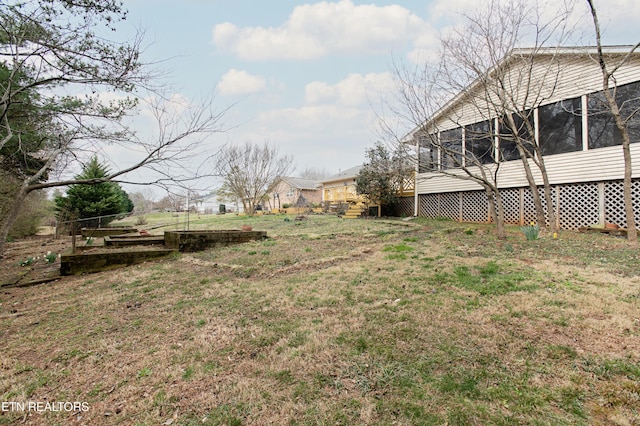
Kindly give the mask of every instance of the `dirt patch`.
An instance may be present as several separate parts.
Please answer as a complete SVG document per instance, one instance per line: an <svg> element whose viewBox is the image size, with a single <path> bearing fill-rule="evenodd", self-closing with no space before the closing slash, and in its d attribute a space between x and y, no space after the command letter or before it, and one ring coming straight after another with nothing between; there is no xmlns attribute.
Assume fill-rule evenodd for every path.
<svg viewBox="0 0 640 426"><path fill-rule="evenodd" d="M6 242L5 247L5 252L0 261L0 286L28 283L59 276L59 269L60 265L59 254L71 248L71 237L54 238L50 236L36 236L13 242Z"/></svg>

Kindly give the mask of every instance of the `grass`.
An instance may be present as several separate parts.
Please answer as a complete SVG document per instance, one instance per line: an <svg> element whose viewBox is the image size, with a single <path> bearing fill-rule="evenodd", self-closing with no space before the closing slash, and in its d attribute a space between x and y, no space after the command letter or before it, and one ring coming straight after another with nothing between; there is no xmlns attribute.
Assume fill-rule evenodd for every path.
<svg viewBox="0 0 640 426"><path fill-rule="evenodd" d="M193 218L189 229L229 229L246 224L269 233L267 240L181 255L177 258L89 276L68 277L47 286L7 289L0 297L0 326L5 347L0 356L0 389L3 401L88 401L90 410L80 414L86 424L242 425L247 424L422 424L426 425L511 424L560 425L640 423L640 324L637 318L640 297L638 253L608 236L562 233L559 239L526 240L517 227L509 228L508 242L496 241L489 226L457 224L447 220L342 220L332 216L311 216L303 222L285 221L283 216L239 217L229 215ZM29 419L39 424L63 424L75 418L67 413L34 413ZM23 412L0 415L0 425L22 421ZM176 218L148 215L149 225ZM12 308L26 313L20 317L10 316Z"/></svg>

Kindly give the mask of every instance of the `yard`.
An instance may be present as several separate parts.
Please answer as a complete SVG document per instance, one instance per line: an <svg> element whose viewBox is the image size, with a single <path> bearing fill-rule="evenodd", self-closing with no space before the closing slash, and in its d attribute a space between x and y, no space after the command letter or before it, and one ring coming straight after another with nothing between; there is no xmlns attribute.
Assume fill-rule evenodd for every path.
<svg viewBox="0 0 640 426"><path fill-rule="evenodd" d="M29 287L2 287L0 294L0 330L3 348L0 354L0 424L263 425L361 424L366 425L515 425L625 425L640 424L640 252L626 248L625 240L611 236L562 232L557 240L547 236L528 242L517 227L509 228L507 242L496 241L491 227L438 220L345 220L329 215L312 215L301 221L278 215L251 218L228 216L190 217L189 229L237 229L246 224L269 233L266 240L204 251L97 274L69 277ZM5 276L54 268L41 258L21 267L17 263L71 246L68 241L43 238L7 243L7 254L0 264ZM184 219L167 214L148 218L150 232L163 232L154 223L184 228ZM78 403L78 411L65 410L64 402ZM34 408L21 410L19 403L42 403Z"/></svg>

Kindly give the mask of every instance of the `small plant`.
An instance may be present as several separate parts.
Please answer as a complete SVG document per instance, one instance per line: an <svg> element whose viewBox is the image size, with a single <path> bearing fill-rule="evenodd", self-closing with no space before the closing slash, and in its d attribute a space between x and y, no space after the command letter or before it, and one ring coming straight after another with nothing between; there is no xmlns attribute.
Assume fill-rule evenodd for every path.
<svg viewBox="0 0 640 426"><path fill-rule="evenodd" d="M190 366L186 368L182 376L183 380L187 380L191 379L194 375L195 371L193 367Z"/></svg>
<svg viewBox="0 0 640 426"><path fill-rule="evenodd" d="M55 262L58 256L56 253L52 253L51 251L48 251L46 255L44 257L46 263L51 264Z"/></svg>
<svg viewBox="0 0 640 426"><path fill-rule="evenodd" d="M537 240L539 235L539 231L540 229L538 224L531 223L530 225L526 226L524 226L520 228L523 233L528 241Z"/></svg>
<svg viewBox="0 0 640 426"><path fill-rule="evenodd" d="M140 378L147 377L151 375L152 374L152 370L150 368L146 367L144 368L143 368L137 372L137 377Z"/></svg>
<svg viewBox="0 0 640 426"><path fill-rule="evenodd" d="M465 234L468 235L472 235L474 234L474 230L470 228L466 228L464 231Z"/></svg>
<svg viewBox="0 0 640 426"><path fill-rule="evenodd" d="M33 257L28 257L28 258L24 260L19 262L19 265L23 267L31 265L36 259Z"/></svg>
<svg viewBox="0 0 640 426"><path fill-rule="evenodd" d="M94 238L92 237L88 237L86 243L87 246L92 246L94 243Z"/></svg>

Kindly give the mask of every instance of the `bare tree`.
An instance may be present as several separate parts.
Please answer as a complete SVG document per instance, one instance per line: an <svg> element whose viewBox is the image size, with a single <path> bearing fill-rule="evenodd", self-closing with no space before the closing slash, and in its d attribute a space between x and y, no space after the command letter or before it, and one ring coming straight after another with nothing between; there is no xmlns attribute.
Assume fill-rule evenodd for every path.
<svg viewBox="0 0 640 426"><path fill-rule="evenodd" d="M327 178L332 174L325 169L319 169L306 167L299 175L299 177L305 179L320 181Z"/></svg>
<svg viewBox="0 0 640 426"><path fill-rule="evenodd" d="M452 96L450 91L442 89L443 56L440 61L426 62L422 66L412 70L395 68L396 83L400 102L402 109L393 110L398 115L415 126L408 138L397 138L395 129L383 121L384 130L387 140L400 142L404 145L415 144L416 176L429 179L439 176L446 176L457 179L475 182L486 192L490 215L496 226L496 234L499 239L506 238L504 223L504 210L497 180L500 164L492 160L493 135L492 128L487 130L490 147L482 152L476 151L464 152L462 142L462 130L457 135L455 130L447 130L456 126L455 113L447 114L449 118L445 128L434 118ZM420 182L416 181L416 192Z"/></svg>
<svg viewBox="0 0 640 426"><path fill-rule="evenodd" d="M116 24L127 16L121 4L112 0L101 2L71 2L56 0L28 0L0 6L0 159L4 169L19 177L20 184L11 203L4 206L0 227L0 253L2 253L7 234L28 194L37 190L74 184L95 184L106 181L163 185L192 178L185 165L194 149L209 133L221 131L220 119L224 111L214 111L211 97L196 106L179 98L141 91L150 88L155 76L141 60L141 36L125 44L105 39L97 30L116 30ZM69 166L76 166L97 153L104 153L107 149L128 152L127 164L101 179L83 180L59 178ZM123 121L140 107L151 112L157 127L157 136L147 139L136 135ZM135 178L133 172L144 169L155 172L153 178Z"/></svg>
<svg viewBox="0 0 640 426"><path fill-rule="evenodd" d="M554 49L546 49L565 41L570 32L567 28L571 11L570 5L566 4L554 14L543 15L537 2L514 0L507 3L495 1L486 2L476 15L465 15L464 24L441 39L442 49L438 60L417 71L395 71L401 86L401 103L409 112L403 112L416 126L416 134L424 140L420 149L430 152L432 165L429 171L476 182L487 192L490 211L495 220L500 234L502 210L498 181L501 161L520 159L533 197L538 224L544 228L548 219L553 232L556 228L554 205L543 156L535 133L534 110L554 95L559 77L559 63ZM532 167L540 171L544 188L546 211L543 207ZM463 135L451 135L452 128L464 133L465 144L461 143ZM528 49L518 49L521 43L531 43ZM542 65L540 53L545 53ZM436 113L441 119L432 120ZM470 117L475 124L469 125Z"/></svg>
<svg viewBox="0 0 640 426"><path fill-rule="evenodd" d="M548 10L545 17L538 2L515 0L507 3L492 0L476 16L466 16L466 24L453 35L443 40L444 52L449 60L445 64L445 74L454 76L447 81L451 87L467 96L480 115L499 119L497 128L502 144L514 146L521 161L534 203L538 224L545 229L547 220L553 232L557 230L552 193L540 141L536 138L534 114L535 109L554 95L561 74L560 64L557 58L558 49L548 49L563 44L571 34L569 26L572 3L561 3L552 15ZM543 206L532 170L532 165L539 169L544 191L546 210ZM497 161L505 160L505 149L497 150ZM517 48L523 43L529 44L525 50ZM469 81L475 81L474 85L469 85Z"/></svg>
<svg viewBox="0 0 640 426"><path fill-rule="evenodd" d="M632 108L631 113L623 115L621 106L616 99L616 74L623 66L629 62L634 52L640 47L640 43L635 44L629 51L628 54L619 59L614 63L608 63L602 48L601 32L596 9L592 0L587 0L593 21L596 38L597 48L597 61L602 72L602 83L603 91L609 111L612 115L614 119L616 127L619 132L622 139L622 148L624 160L624 184L623 182L625 218L627 223L627 239L630 244L634 246L638 245L637 228L634 213L632 194L632 169L630 145L631 141L628 129L628 123L639 113L637 108Z"/></svg>
<svg viewBox="0 0 640 426"><path fill-rule="evenodd" d="M257 208L262 202L274 189L278 178L285 176L292 170L292 156L279 156L278 149L265 142L261 145L247 142L241 145L229 145L221 150L215 163L215 169L223 181L223 186L225 193L234 195L241 200L245 213L249 215L255 214Z"/></svg>

